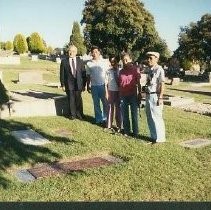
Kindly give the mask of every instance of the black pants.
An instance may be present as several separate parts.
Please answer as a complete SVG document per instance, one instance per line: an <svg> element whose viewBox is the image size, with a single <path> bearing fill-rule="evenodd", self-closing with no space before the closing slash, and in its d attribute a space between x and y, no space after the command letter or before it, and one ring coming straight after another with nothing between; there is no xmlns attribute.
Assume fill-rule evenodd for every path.
<svg viewBox="0 0 211 210"><path fill-rule="evenodd" d="M69 112L70 116L74 118L82 118L83 116L83 104L81 95L81 91L69 90L67 90L66 93L68 98Z"/></svg>

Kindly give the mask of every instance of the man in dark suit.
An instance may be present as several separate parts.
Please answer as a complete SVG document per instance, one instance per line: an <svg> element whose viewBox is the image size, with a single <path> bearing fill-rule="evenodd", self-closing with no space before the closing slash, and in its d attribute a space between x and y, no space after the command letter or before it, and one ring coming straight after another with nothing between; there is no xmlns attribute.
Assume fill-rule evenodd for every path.
<svg viewBox="0 0 211 210"><path fill-rule="evenodd" d="M70 45L68 50L69 56L61 61L60 68L60 81L62 89L66 92L68 99L70 119L82 119L83 117L83 104L81 94L82 91L84 91L86 83L86 74L83 61L80 57L76 57L77 53L77 49L74 45Z"/></svg>

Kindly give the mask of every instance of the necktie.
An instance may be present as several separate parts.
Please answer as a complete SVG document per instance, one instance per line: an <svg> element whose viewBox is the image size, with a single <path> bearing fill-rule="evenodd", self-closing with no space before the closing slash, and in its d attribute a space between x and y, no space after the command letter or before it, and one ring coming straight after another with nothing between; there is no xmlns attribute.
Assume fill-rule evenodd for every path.
<svg viewBox="0 0 211 210"><path fill-rule="evenodd" d="M76 77L76 69L74 59L72 59L72 64L73 72L72 72L74 77Z"/></svg>

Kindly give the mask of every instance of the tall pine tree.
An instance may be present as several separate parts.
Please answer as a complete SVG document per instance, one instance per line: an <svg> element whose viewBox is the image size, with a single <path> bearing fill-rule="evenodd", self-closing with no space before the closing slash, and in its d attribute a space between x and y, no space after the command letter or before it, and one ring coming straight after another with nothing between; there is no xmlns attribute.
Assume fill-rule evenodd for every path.
<svg viewBox="0 0 211 210"><path fill-rule="evenodd" d="M80 26L78 22L74 21L76 22L73 23L72 34L70 37L70 44L72 44L76 46L78 50L78 54L80 55L84 55L86 52L86 48L84 44L84 39L81 34L80 30Z"/></svg>

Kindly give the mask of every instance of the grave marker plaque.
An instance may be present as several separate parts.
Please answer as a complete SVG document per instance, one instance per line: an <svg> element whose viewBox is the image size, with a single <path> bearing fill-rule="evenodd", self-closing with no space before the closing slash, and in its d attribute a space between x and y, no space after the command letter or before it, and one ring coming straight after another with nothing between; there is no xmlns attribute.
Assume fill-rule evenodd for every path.
<svg viewBox="0 0 211 210"><path fill-rule="evenodd" d="M180 143L181 146L191 148L199 148L204 147L210 145L211 145L211 140L207 139L195 139L186 141Z"/></svg>
<svg viewBox="0 0 211 210"><path fill-rule="evenodd" d="M31 145L43 145L51 142L45 138L38 133L30 129L31 130L24 130L12 131L11 134L20 142L24 144Z"/></svg>
<svg viewBox="0 0 211 210"><path fill-rule="evenodd" d="M44 83L43 78L43 76L41 72L36 72L26 71L28 72L23 72L19 73L19 78L18 76L19 83L26 84L42 84Z"/></svg>

